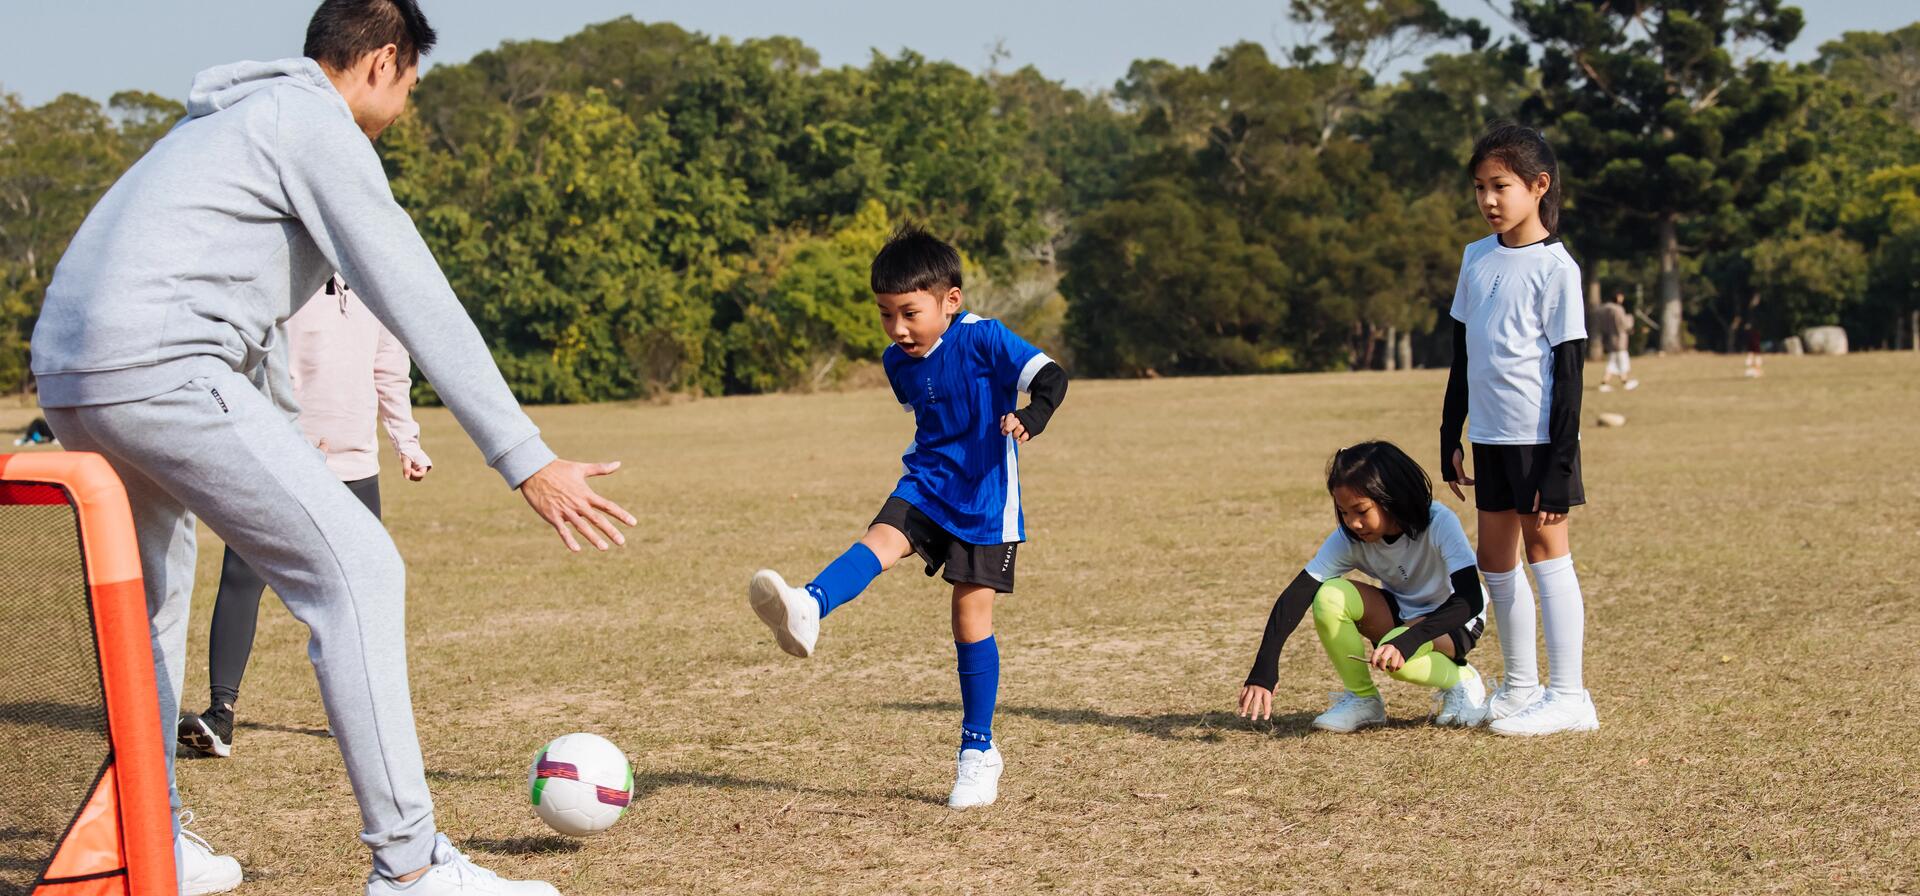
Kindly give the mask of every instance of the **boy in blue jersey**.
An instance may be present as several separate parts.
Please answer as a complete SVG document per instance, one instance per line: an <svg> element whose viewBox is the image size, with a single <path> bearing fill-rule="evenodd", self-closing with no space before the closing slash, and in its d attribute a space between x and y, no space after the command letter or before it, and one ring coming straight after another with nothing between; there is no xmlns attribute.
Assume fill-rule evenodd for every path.
<svg viewBox="0 0 1920 896"><path fill-rule="evenodd" d="M771 569L758 571L749 586L750 604L788 654L803 658L812 655L823 616L860 594L882 571L917 553L929 577L944 567L943 578L952 584L952 629L956 645L963 715L957 777L948 805L957 809L993 803L1003 760L992 739L991 722L998 686L999 658L992 625L994 595L1013 591L1015 550L1025 538L1018 468L1018 445L1041 433L1066 393L1067 375L1057 363L996 321L963 312L961 261L955 249L918 228L903 228L880 250L871 267L871 282L883 328L893 343L882 360L896 399L915 416L916 436L903 460L904 474L865 535L803 588L791 587ZM1015 409L1020 392L1030 393L1028 406Z"/></svg>

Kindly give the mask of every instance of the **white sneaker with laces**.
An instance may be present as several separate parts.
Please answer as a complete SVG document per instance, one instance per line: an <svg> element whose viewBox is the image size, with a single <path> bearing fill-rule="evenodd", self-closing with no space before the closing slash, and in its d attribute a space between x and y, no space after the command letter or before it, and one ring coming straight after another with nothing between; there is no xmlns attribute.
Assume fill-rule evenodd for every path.
<svg viewBox="0 0 1920 896"><path fill-rule="evenodd" d="M1460 679L1454 686L1439 692L1440 710L1433 720L1435 725L1448 726L1475 727L1484 723L1487 714L1488 698L1483 680L1475 668L1468 663L1463 669Z"/></svg>
<svg viewBox="0 0 1920 896"><path fill-rule="evenodd" d="M232 856L217 855L205 839L187 829L195 820L192 811L182 811L179 816L179 831L175 839L176 871L180 878L181 892L189 896L203 896L230 891L242 882L243 876L240 864Z"/></svg>
<svg viewBox="0 0 1920 896"><path fill-rule="evenodd" d="M996 746L983 751L971 749L961 751L958 758L956 780L948 802L949 808L962 809L990 805L997 799L997 785L1003 769L1003 756Z"/></svg>
<svg viewBox="0 0 1920 896"><path fill-rule="evenodd" d="M1612 386L1607 383L1603 383L1599 386L1598 391L1603 392L1612 392Z"/></svg>
<svg viewBox="0 0 1920 896"><path fill-rule="evenodd" d="M763 569L754 575L749 588L750 604L761 620L772 630L781 649L792 656L806 658L812 654L820 631L819 603L807 590L787 585L782 577L774 571Z"/></svg>
<svg viewBox="0 0 1920 896"><path fill-rule="evenodd" d="M444 834L437 834L432 854L432 866L426 873L410 882L402 883L370 873L365 891L368 896L558 896L558 890L544 881L520 881L501 878L495 873L474 864L454 847Z"/></svg>
<svg viewBox="0 0 1920 896"><path fill-rule="evenodd" d="M1596 710L1587 691L1559 692L1549 690L1543 698L1519 714L1493 722L1490 727L1498 734L1517 736L1536 736L1566 732L1593 731L1599 728Z"/></svg>
<svg viewBox="0 0 1920 896"><path fill-rule="evenodd" d="M1625 382L1624 387L1625 390L1630 391L1637 389L1640 383L1637 379L1630 379Z"/></svg>
<svg viewBox="0 0 1920 896"><path fill-rule="evenodd" d="M1543 698L1545 693L1544 689L1538 685L1519 687L1510 686L1502 681L1487 700L1487 720L1497 720L1507 718L1519 714Z"/></svg>
<svg viewBox="0 0 1920 896"><path fill-rule="evenodd" d="M1333 692L1334 701L1328 710L1314 719L1312 723L1314 728L1339 733L1351 733L1363 727L1382 725L1387 719L1382 698L1378 695L1362 697L1347 691Z"/></svg>

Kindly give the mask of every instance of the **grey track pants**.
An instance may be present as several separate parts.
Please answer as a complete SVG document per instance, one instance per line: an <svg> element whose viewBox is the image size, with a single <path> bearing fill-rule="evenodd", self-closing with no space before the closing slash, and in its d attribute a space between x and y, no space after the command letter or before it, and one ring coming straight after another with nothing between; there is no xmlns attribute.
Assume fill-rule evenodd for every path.
<svg viewBox="0 0 1920 896"><path fill-rule="evenodd" d="M187 625L196 558L195 519L197 515L273 587L292 614L310 629L309 655L363 820L362 840L373 850L375 871L390 878L430 865L435 827L411 705L405 654L404 568L390 537L376 517L330 471L288 418L240 373L199 378L167 394L124 404L45 409L50 425L67 448L104 454L125 485L133 511L151 622L163 734L175 731L183 680Z"/></svg>

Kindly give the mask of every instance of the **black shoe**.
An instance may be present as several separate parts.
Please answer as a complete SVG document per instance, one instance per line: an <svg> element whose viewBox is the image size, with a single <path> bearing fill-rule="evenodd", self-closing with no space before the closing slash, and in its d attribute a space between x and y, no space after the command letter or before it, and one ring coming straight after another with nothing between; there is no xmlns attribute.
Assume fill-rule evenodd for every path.
<svg viewBox="0 0 1920 896"><path fill-rule="evenodd" d="M232 751L233 727L233 717L230 710L223 711L210 708L203 714L183 713L179 721L177 735L179 744L195 756L229 758Z"/></svg>

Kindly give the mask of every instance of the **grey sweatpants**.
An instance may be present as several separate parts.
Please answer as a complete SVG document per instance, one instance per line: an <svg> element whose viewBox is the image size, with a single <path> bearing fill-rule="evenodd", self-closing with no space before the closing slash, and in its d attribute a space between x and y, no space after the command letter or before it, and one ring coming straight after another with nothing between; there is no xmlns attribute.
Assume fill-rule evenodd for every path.
<svg viewBox="0 0 1920 896"><path fill-rule="evenodd" d="M390 878L430 865L435 828L412 711L405 655L404 566L385 528L329 469L288 418L243 375L233 373L200 378L164 395L124 404L45 409L50 425L68 449L102 453L119 475L128 491L138 539L151 623L163 734L175 732L183 680L187 625L196 558L195 516L202 520L262 576L311 635L308 652L362 817L362 839L373 851L375 871Z"/></svg>

